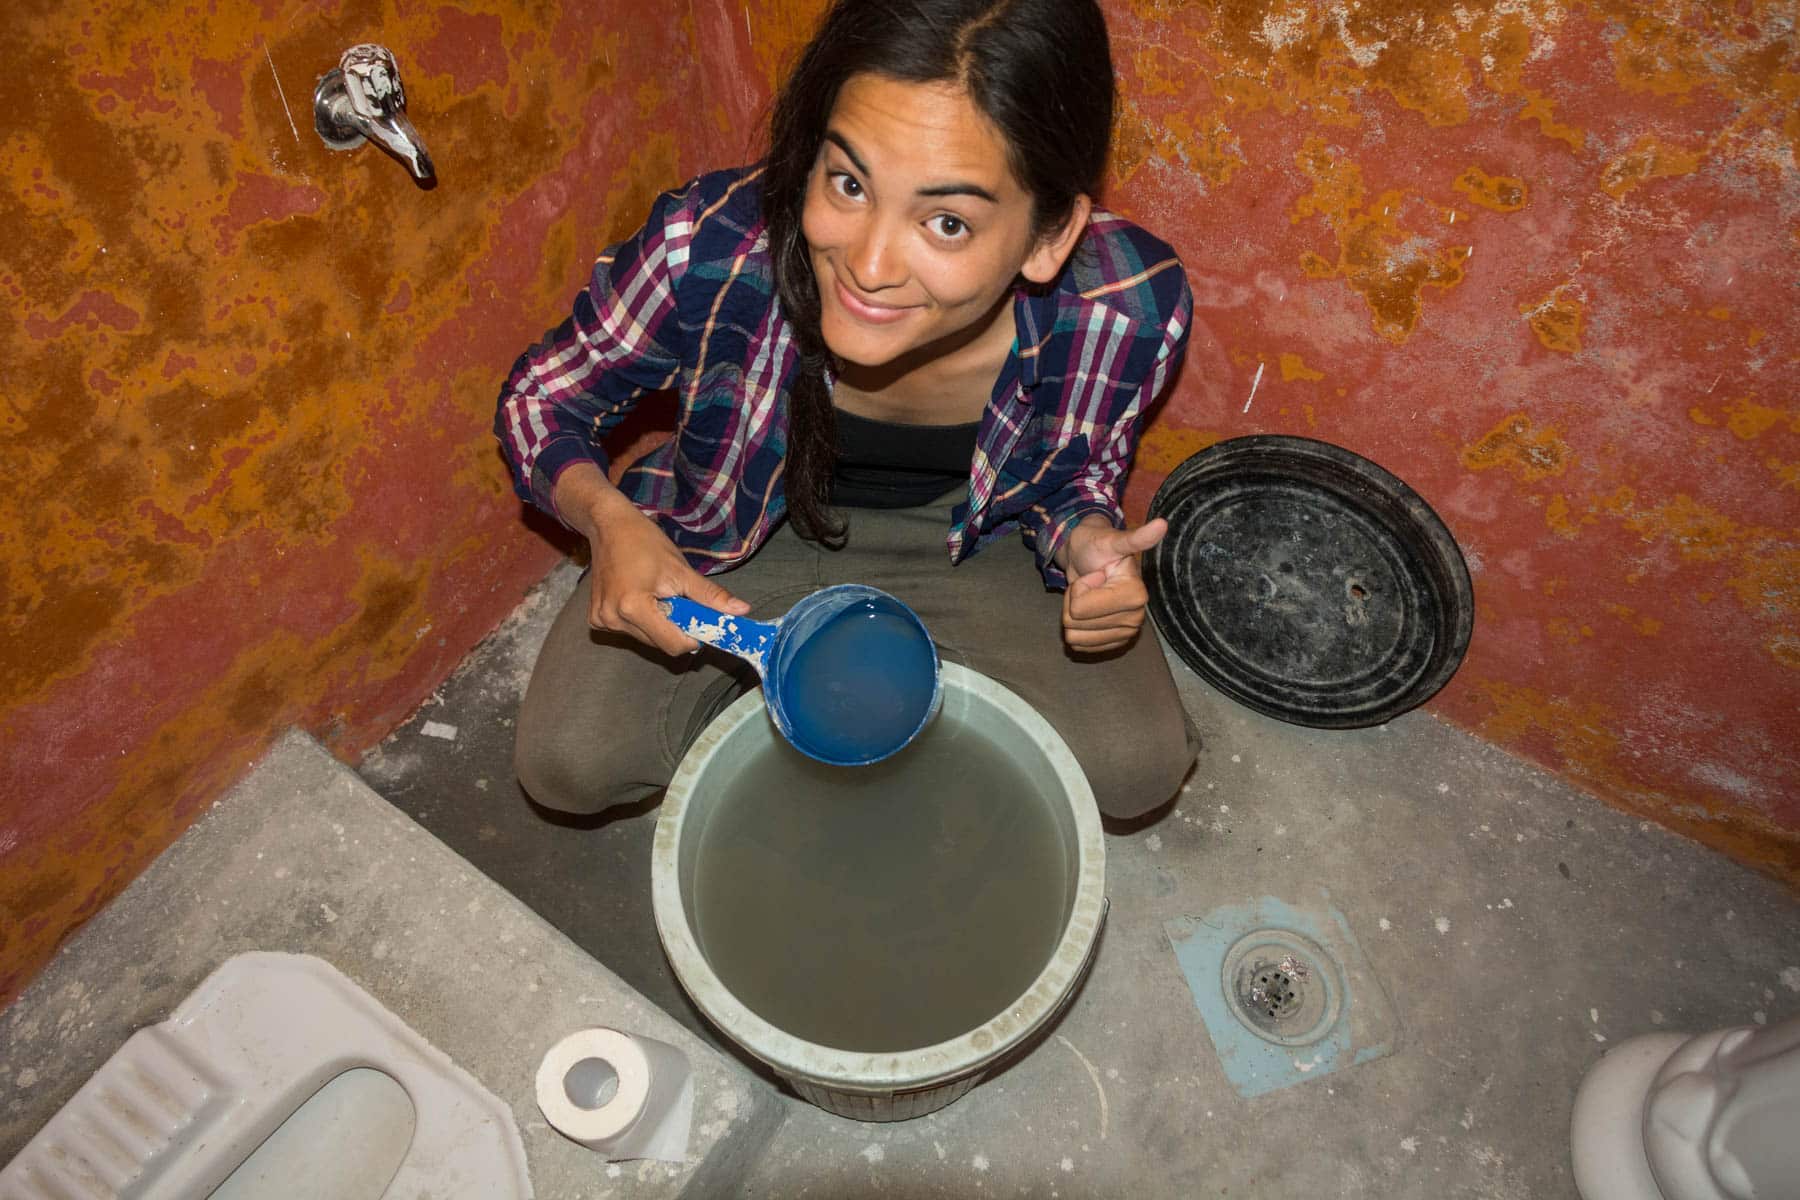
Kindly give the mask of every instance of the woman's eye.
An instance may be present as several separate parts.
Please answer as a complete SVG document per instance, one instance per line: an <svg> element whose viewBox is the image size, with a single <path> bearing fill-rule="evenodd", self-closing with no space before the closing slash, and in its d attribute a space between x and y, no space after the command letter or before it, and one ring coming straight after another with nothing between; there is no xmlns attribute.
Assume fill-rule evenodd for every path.
<svg viewBox="0 0 1800 1200"><path fill-rule="evenodd" d="M849 198L859 198L863 193L862 184L852 176L843 172L834 172L830 177L833 184L839 192Z"/></svg>
<svg viewBox="0 0 1800 1200"><path fill-rule="evenodd" d="M948 240L957 240L967 235L968 229L966 224L961 218L947 214L940 214L932 219L934 231L939 236Z"/></svg>

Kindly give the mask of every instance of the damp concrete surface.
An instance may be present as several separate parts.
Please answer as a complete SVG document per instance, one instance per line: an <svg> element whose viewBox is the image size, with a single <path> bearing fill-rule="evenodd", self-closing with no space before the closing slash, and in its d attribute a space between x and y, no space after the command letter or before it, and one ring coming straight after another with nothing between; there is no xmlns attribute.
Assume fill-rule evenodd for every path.
<svg viewBox="0 0 1800 1200"><path fill-rule="evenodd" d="M1226 699L1176 660L1172 666L1205 748L1181 795L1146 821L1107 828L1109 918L1094 969L1067 1013L1030 1053L950 1107L907 1123L865 1124L834 1117L783 1092L785 1122L739 1183L743 1197L1424 1197L1496 1200L1573 1196L1567 1121L1582 1074L1610 1047L1636 1034L1770 1024L1800 1010L1800 897L1715 853L1616 810L1422 711L1358 732L1307 730L1262 717ZM533 807L510 771L514 719L536 650L577 575L561 566L405 725L363 761L361 774L374 788L670 1015L728 1055L738 1052L691 1007L667 966L654 927L649 888L655 803L580 821ZM1310 1069L1297 1053L1295 1080L1249 1096L1226 1068L1170 938L1223 910L1308 911L1348 934L1364 960L1349 1002L1389 1005L1386 1045Z"/></svg>

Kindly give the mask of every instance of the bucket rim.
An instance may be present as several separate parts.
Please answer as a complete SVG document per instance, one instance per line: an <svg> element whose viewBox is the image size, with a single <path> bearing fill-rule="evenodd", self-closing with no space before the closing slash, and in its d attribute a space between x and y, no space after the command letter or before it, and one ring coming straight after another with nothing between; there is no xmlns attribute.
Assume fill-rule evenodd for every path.
<svg viewBox="0 0 1800 1200"><path fill-rule="evenodd" d="M1081 983L1106 914L1104 835L1090 785L1067 744L1043 716L1005 686L957 663L942 663L943 691L960 691L1003 710L1039 746L1066 789L1075 831L1076 887L1065 928L1048 961L1030 985L1005 1009L974 1029L936 1044L903 1051L847 1051L809 1041L784 1031L753 1012L726 987L699 949L680 898L679 851L694 785L718 749L747 722L767 718L760 690L740 697L707 727L684 757L666 791L655 833L652 857L652 902L659 936L683 990L707 1018L753 1056L785 1075L848 1091L870 1094L927 1088L985 1068L1019 1046L1059 1013L1067 996Z"/></svg>

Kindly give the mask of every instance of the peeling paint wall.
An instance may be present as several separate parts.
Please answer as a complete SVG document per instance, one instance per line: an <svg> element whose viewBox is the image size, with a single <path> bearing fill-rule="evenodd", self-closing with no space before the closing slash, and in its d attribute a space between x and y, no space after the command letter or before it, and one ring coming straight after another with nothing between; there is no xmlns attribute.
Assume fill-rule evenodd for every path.
<svg viewBox="0 0 1800 1200"><path fill-rule="evenodd" d="M1271 431L1323 438L1372 458L1408 481L1435 506L1464 546L1475 580L1479 620L1468 660L1433 710L1629 809L1800 884L1800 257L1800 53L1792 4L1527 0L1295 3L1276 0L1106 0L1122 97L1108 202L1173 241L1190 269L1198 315L1185 373L1143 442L1127 499L1139 514L1165 475L1187 456L1222 438ZM730 47L766 88L823 6L815 0L760 0L744 10L752 35Z"/></svg>
<svg viewBox="0 0 1800 1200"><path fill-rule="evenodd" d="M747 99L695 75L700 25L681 8L648 17L624 0L466 0L455 5L284 0L168 6L16 0L0 16L9 69L0 78L0 189L4 477L0 477L0 1004L14 993L68 932L131 880L287 724L303 725L352 758L414 707L552 563L558 551L522 518L489 431L497 385L515 355L565 314L601 243L639 223L653 195L720 152ZM438 166L439 186L426 192L374 146L333 154L310 128L314 81L357 41L382 41L397 54L413 119Z"/></svg>

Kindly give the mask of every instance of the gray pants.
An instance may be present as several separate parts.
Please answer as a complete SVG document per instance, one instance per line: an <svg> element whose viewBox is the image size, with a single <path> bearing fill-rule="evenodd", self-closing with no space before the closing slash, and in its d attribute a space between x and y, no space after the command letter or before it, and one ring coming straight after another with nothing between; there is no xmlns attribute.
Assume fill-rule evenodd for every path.
<svg viewBox="0 0 1800 1200"><path fill-rule="evenodd" d="M1148 627L1127 649L1096 657L1069 655L1061 641L1061 593L1045 591L1031 552L1016 535L998 539L953 568L944 545L953 496L933 505L903 510L843 510L850 523L847 547L826 551L783 526L745 563L718 579L762 620L776 617L813 590L840 583L862 583L891 593L915 609L945 658L1000 682L1038 710L1067 741L1089 780L1101 810L1112 817L1137 817L1172 798L1199 751L1156 638ZM588 624L589 576L583 576L540 650L519 717L515 761L520 781L533 799L548 807L582 814L648 799L666 786L686 748L711 719L758 681L744 663L709 648L677 661L622 635L593 631Z"/></svg>

